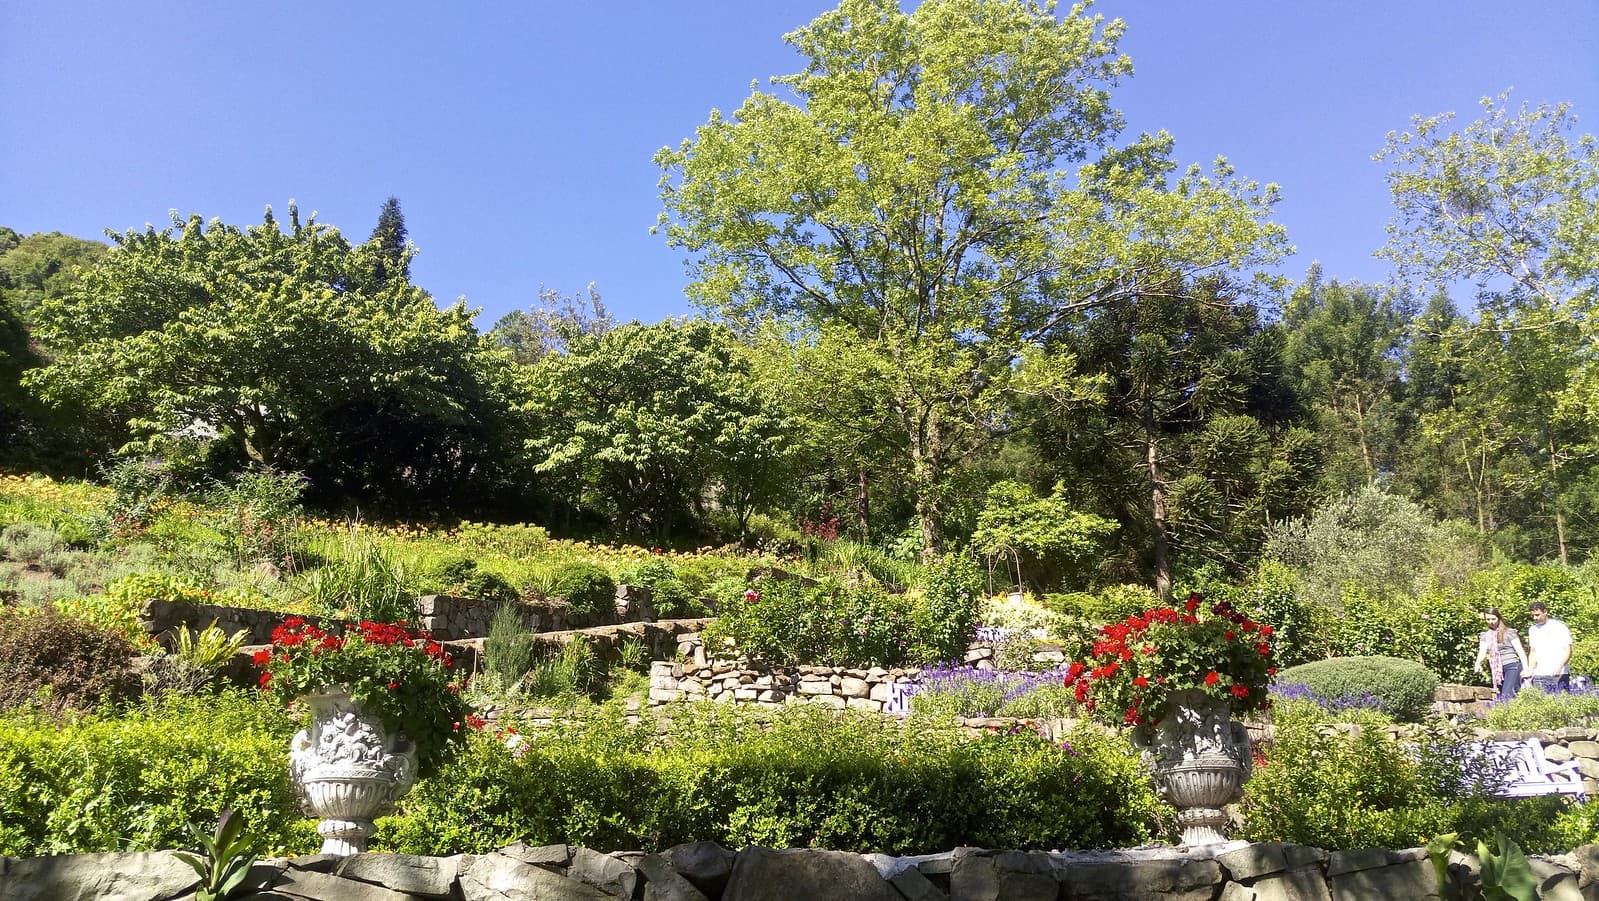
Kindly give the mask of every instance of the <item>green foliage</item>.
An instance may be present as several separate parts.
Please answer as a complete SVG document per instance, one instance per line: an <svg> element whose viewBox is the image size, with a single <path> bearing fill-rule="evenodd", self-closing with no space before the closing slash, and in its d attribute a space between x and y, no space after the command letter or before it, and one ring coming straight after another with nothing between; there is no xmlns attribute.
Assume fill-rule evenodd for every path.
<svg viewBox="0 0 1599 901"><path fill-rule="evenodd" d="M709 612L705 605L692 591L671 563L663 559L651 558L625 571L620 580L623 584L638 585L650 591L653 606L661 618L705 617Z"/></svg>
<svg viewBox="0 0 1599 901"><path fill-rule="evenodd" d="M1251 612L1255 618L1274 627L1274 656L1279 667L1290 667L1326 656L1326 635L1330 628L1330 619L1325 610L1302 598L1299 593L1299 580L1292 570L1282 563L1268 560L1261 563L1243 586L1235 605Z"/></svg>
<svg viewBox="0 0 1599 901"><path fill-rule="evenodd" d="M176 852L179 858L195 870L201 881L195 892L195 901L226 901L242 888L259 854L258 841L245 835L246 823L244 816L231 808L223 812L212 833L207 834L198 825L192 828L193 836L203 856L185 852Z"/></svg>
<svg viewBox="0 0 1599 901"><path fill-rule="evenodd" d="M1556 694L1529 687L1522 690L1512 699L1491 705L1484 718L1485 725L1495 730L1516 731L1551 730L1570 727L1587 727L1599 719L1599 697L1575 694Z"/></svg>
<svg viewBox="0 0 1599 901"><path fill-rule="evenodd" d="M1076 592L1045 595L1043 599L1045 606L1054 612L1094 625L1103 624L1119 620L1159 605L1159 599L1155 592L1147 587L1138 585L1111 585L1094 592Z"/></svg>
<svg viewBox="0 0 1599 901"><path fill-rule="evenodd" d="M168 696L115 716L101 714L61 721L16 714L0 717L0 854L25 857L63 853L152 850L184 847L191 839L190 824L216 820L224 809L251 810L254 830L269 853L307 854L318 845L312 822L303 818L289 784L285 752L295 727L278 707L249 693L230 692L200 698Z"/></svg>
<svg viewBox="0 0 1599 901"><path fill-rule="evenodd" d="M313 611L330 619L396 622L408 621L415 616L415 592L405 565L397 555L357 528L352 526L336 539L332 551L323 564L296 581Z"/></svg>
<svg viewBox="0 0 1599 901"><path fill-rule="evenodd" d="M0 610L0 712L35 704L55 714L71 709L92 710L104 702L127 701L137 695L141 682L130 666L134 648L121 635L63 615L48 607L29 610Z"/></svg>
<svg viewBox="0 0 1599 901"><path fill-rule="evenodd" d="M492 688L501 691L509 691L521 685L523 678L533 666L534 656L532 637L522 616L513 603L503 603L496 610L483 646L483 670L476 678L488 682Z"/></svg>
<svg viewBox="0 0 1599 901"><path fill-rule="evenodd" d="M495 572L481 568L475 559L463 553L454 553L431 560L420 568L415 577L419 592L449 595L504 604L516 601L520 593L502 576Z"/></svg>
<svg viewBox="0 0 1599 901"><path fill-rule="evenodd" d="M1030 569L1034 579L1026 583L1040 588L1055 584L1068 572L1081 565L1100 548L1103 539L1118 528L1113 521L1074 509L1063 496L1063 486L1058 485L1051 495L1041 498L1030 488L1012 481L1003 481L990 487L985 506L979 514L972 540L974 549L988 557L991 563L1010 559L1020 580Z"/></svg>
<svg viewBox="0 0 1599 901"><path fill-rule="evenodd" d="M1561 837L1555 822L1570 805L1566 797L1548 796L1523 799L1493 799L1482 792L1491 781L1479 761L1464 752L1462 743L1470 736L1431 731L1401 743L1379 727L1343 732L1324 727L1323 713L1309 702L1281 702L1274 708L1275 738L1244 790L1245 839L1283 841L1331 849L1414 847L1441 833L1454 831L1470 839L1486 838L1501 830L1511 833L1527 847L1553 852Z"/></svg>
<svg viewBox="0 0 1599 901"><path fill-rule="evenodd" d="M102 513L105 538L123 538L137 534L150 525L156 513L156 505L173 494L172 475L160 461L130 456L102 469L101 478L113 492Z"/></svg>
<svg viewBox="0 0 1599 901"><path fill-rule="evenodd" d="M1415 661L1379 656L1353 656L1315 661L1279 671L1276 677L1277 685L1305 685L1318 695L1329 699L1352 698L1368 694L1381 701L1385 708L1402 721L1417 721L1431 708L1439 678L1425 666Z"/></svg>
<svg viewBox="0 0 1599 901"><path fill-rule="evenodd" d="M402 802L401 815L382 822L378 843L397 852L431 854L484 852L521 839L532 843L569 842L599 849L661 849L684 841L710 840L733 846L848 848L898 854L924 853L964 844L1005 848L1126 847L1153 837L1160 807L1135 758L1121 742L1089 730L1073 733L1066 748L1029 732L965 740L953 725L922 721L908 727L874 718L797 709L773 719L709 706L672 717L661 737L650 722L627 726L619 709L606 708L542 732L514 750L487 734L475 738L457 765L420 784Z"/></svg>
<svg viewBox="0 0 1599 901"><path fill-rule="evenodd" d="M227 545L237 566L242 569L261 561L269 561L288 569L294 564L292 552L295 530L304 512L301 500L305 487L305 479L300 473L285 473L266 467L257 466L241 471L225 481L213 483L211 500L217 514L213 523Z"/></svg>
<svg viewBox="0 0 1599 901"><path fill-rule="evenodd" d="M1331 609L1338 610L1347 584L1354 583L1372 597L1384 599L1420 594L1427 586L1433 558L1452 553L1461 538L1449 530L1441 528L1418 504L1373 487L1369 487L1329 500L1309 517L1291 520L1273 531L1266 555L1293 567L1301 582L1300 593L1305 599Z"/></svg>
<svg viewBox="0 0 1599 901"><path fill-rule="evenodd" d="M605 668L594 646L583 636L577 635L553 651L547 649L537 656L522 683L528 696L569 703L589 696L598 686L605 673Z"/></svg>
<svg viewBox="0 0 1599 901"><path fill-rule="evenodd" d="M602 616L614 614L616 589L615 579L608 570L591 563L573 561L562 565L555 574L548 593L564 599L573 612Z"/></svg>
<svg viewBox="0 0 1599 901"><path fill-rule="evenodd" d="M465 550L498 554L514 558L534 557L547 547L549 540L548 531L541 527L529 524L498 524L463 521L454 530L455 542Z"/></svg>
<svg viewBox="0 0 1599 901"><path fill-rule="evenodd" d="M226 664L249 639L249 631L241 629L229 635L217 626L217 621L213 620L206 628L198 631L187 628L180 628L177 634L174 652L179 658L189 663L211 670L215 670Z"/></svg>
<svg viewBox="0 0 1599 901"><path fill-rule="evenodd" d="M970 562L947 558L925 568L923 587L895 595L874 582L862 581L847 585L831 581L814 582L796 579L764 579L748 589L733 581L719 585L727 594L719 598L718 617L705 634L712 648L730 639L740 653L773 664L814 663L855 666L892 665L953 659L964 652L974 624L977 572Z"/></svg>
<svg viewBox="0 0 1599 901"><path fill-rule="evenodd" d="M509 361L478 334L464 302L443 309L404 278L374 279L372 263L385 251L375 246L352 247L334 228L301 219L292 204L286 232L268 211L260 225L247 228L175 214L169 230L128 231L74 290L39 306L37 333L52 351L48 364L30 372L26 382L51 402L77 403L120 419L152 450L198 423L219 434L211 443L220 456L306 473L311 496L322 501L354 500L396 508L437 510L492 502L516 487L509 477L522 437L511 411L521 398Z"/></svg>

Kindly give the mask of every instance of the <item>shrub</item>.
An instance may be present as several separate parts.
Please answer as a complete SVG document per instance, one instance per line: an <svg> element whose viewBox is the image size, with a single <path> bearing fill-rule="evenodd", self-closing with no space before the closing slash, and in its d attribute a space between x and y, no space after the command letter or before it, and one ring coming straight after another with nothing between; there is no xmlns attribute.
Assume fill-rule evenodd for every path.
<svg viewBox="0 0 1599 901"><path fill-rule="evenodd" d="M301 473L286 473L267 467L253 467L234 475L229 481L212 484L211 500L216 512L212 524L222 536L239 568L246 568L259 561L271 561L288 569L294 563L292 549L294 533L303 513L301 499L308 481Z"/></svg>
<svg viewBox="0 0 1599 901"><path fill-rule="evenodd" d="M280 709L249 694L233 691L201 698L171 697L141 705L118 717L98 715L62 722L15 714L0 718L0 854L25 857L65 853L148 850L190 846L189 823L212 823L226 807L249 811L252 834L263 839L272 854L298 854L313 851L319 842L312 822L302 817L289 783L285 755L294 726Z"/></svg>
<svg viewBox="0 0 1599 901"><path fill-rule="evenodd" d="M910 704L912 712L933 716L961 716L965 717L1008 716L1023 718L1044 718L1077 714L1077 705L1069 690L1062 686L1063 672L1029 673L982 670L967 666L937 666L924 669L919 684L911 691Z"/></svg>
<svg viewBox="0 0 1599 901"><path fill-rule="evenodd" d="M103 526L106 537L118 538L136 534L148 526L157 512L159 503L171 495L173 487L170 471L160 460L141 458L125 458L101 470L101 478L113 493L103 509Z"/></svg>
<svg viewBox="0 0 1599 901"><path fill-rule="evenodd" d="M421 593L435 593L495 602L503 604L517 601L520 593L500 574L481 568L475 560L464 554L453 554L431 561L422 567L417 576L417 590Z"/></svg>
<svg viewBox="0 0 1599 901"><path fill-rule="evenodd" d="M1492 705L1485 715L1485 724L1494 729L1508 731L1521 731L1586 726L1599 719L1599 697L1591 694L1552 694L1530 687L1524 689L1514 698Z"/></svg>
<svg viewBox="0 0 1599 901"><path fill-rule="evenodd" d="M549 541L548 532L542 527L526 524L488 524L463 521L457 526L455 538L457 543L470 550L497 554L516 559L533 557L545 548Z"/></svg>
<svg viewBox="0 0 1599 901"><path fill-rule="evenodd" d="M1154 591L1146 587L1137 585L1117 585L1104 588L1095 593L1080 592L1049 594L1043 598L1045 606L1058 614L1082 620L1092 625L1098 625L1124 619L1129 616L1159 605L1161 600Z"/></svg>
<svg viewBox="0 0 1599 901"><path fill-rule="evenodd" d="M1468 755L1456 736L1434 731L1409 740L1409 749L1377 727L1347 733L1323 729L1321 712L1312 705L1285 700L1274 711L1275 739L1244 789L1244 838L1306 844L1331 850L1380 847L1397 848L1418 846L1441 832L1457 832L1468 842L1492 837L1495 829L1503 829L1526 848L1548 850L1561 839L1555 821L1570 803L1562 796L1504 800L1487 797L1482 788L1491 783L1481 761Z"/></svg>
<svg viewBox="0 0 1599 901"><path fill-rule="evenodd" d="M121 635L61 614L49 607L34 610L0 611L0 711L9 710L38 701L53 713L66 709L91 710L103 702L128 700L138 693L141 681L131 668L132 646Z"/></svg>
<svg viewBox="0 0 1599 901"><path fill-rule="evenodd" d="M59 532L50 526L31 523L14 523L4 527L0 534L0 554L6 559L45 568L46 562L66 548L66 543Z"/></svg>
<svg viewBox="0 0 1599 901"><path fill-rule="evenodd" d="M496 609L483 645L483 669L478 678L484 680L492 690L507 691L517 688L533 665L534 654L532 638L522 617L513 604L507 603Z"/></svg>
<svg viewBox="0 0 1599 901"><path fill-rule="evenodd" d="M550 587L551 594L565 599L572 612L600 615L614 613L615 607L616 583L611 574L603 568L591 563L576 561L564 564L554 573Z"/></svg>
<svg viewBox="0 0 1599 901"><path fill-rule="evenodd" d="M569 702L589 696L606 673L595 647L583 636L577 635L555 650L547 650L535 658L524 682L527 692L531 697L561 700Z"/></svg>
<svg viewBox="0 0 1599 901"><path fill-rule="evenodd" d="M1366 694L1374 697L1398 719L1412 721L1420 719L1431 706L1438 684L1438 677L1421 664L1414 661L1380 656L1358 656L1317 661L1280 671L1275 679L1278 686L1303 685L1322 698L1333 699L1356 698Z"/></svg>
<svg viewBox="0 0 1599 901"><path fill-rule="evenodd" d="M903 854L934 852L959 845L1031 849L1127 847L1155 837L1161 811L1147 777L1125 744L1095 731L1076 731L1063 746L1028 732L965 741L953 724L921 723L909 727L873 716L838 715L822 710L792 710L768 720L745 711L706 705L670 719L664 735L657 737L654 722L626 726L619 708L608 705L597 714L546 730L514 751L492 735L477 735L459 764L420 784L402 802L402 815L382 822L377 843L393 851L419 854L482 853L518 840L536 844L569 842L599 849L659 849L687 841L710 840L730 846L821 847Z"/></svg>
<svg viewBox="0 0 1599 901"><path fill-rule="evenodd" d="M624 573L622 579L624 583L644 587L650 591L653 604L659 616L666 618L676 618L705 616L709 612L702 601L695 596L673 565L664 559L652 558L638 564Z"/></svg>
<svg viewBox="0 0 1599 901"><path fill-rule="evenodd" d="M336 549L322 565L304 576L299 582L313 611L330 619L402 622L415 617L414 592L404 565L391 553L353 527L340 538Z"/></svg>

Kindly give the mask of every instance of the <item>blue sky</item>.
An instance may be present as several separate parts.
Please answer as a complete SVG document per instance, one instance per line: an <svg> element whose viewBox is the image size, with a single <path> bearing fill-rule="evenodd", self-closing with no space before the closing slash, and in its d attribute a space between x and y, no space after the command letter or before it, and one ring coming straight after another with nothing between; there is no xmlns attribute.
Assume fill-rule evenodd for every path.
<svg viewBox="0 0 1599 901"><path fill-rule="evenodd" d="M169 209L252 224L269 203L281 214L290 198L355 239L365 239L386 196L399 196L418 255L412 276L444 303L461 296L485 310L481 324L533 301L541 284L571 294L594 282L614 314L651 321L688 311L682 255L648 232L658 209L654 152L691 134L714 106L730 112L747 96L751 82L800 68L781 36L833 4L812 0L474 4L336 2L131 4L63 1L0 4L0 222L24 232L58 230L86 237L167 220ZM1370 156L1413 115L1453 110L1474 119L1478 98L1513 87L1516 101L1571 101L1586 132L1599 132L1599 1L1356 0L1316 3L1250 0L1101 0L1095 11L1125 20L1135 75L1114 92L1132 131L1168 129L1184 162L1227 156L1243 174L1284 188L1278 215L1299 251L1281 270L1297 278L1314 259L1340 280L1382 281L1388 266L1372 257L1391 211L1381 168Z"/></svg>

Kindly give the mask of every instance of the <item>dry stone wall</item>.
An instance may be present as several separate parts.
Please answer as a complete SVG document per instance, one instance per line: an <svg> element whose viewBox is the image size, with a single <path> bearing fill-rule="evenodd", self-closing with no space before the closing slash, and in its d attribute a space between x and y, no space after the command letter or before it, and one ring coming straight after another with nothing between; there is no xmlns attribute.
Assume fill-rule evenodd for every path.
<svg viewBox="0 0 1599 901"><path fill-rule="evenodd" d="M877 667L866 669L809 665L764 668L732 661L693 659L682 661L656 661L651 666L649 699L652 706L688 701L705 700L775 707L790 703L805 702L839 709L850 708L880 712L903 705L905 688L919 680L920 670Z"/></svg>
<svg viewBox="0 0 1599 901"><path fill-rule="evenodd" d="M341 858L324 855L262 861L249 873L250 897L286 901L767 901L1225 901L1332 901L1336 899L1435 899L1441 895L1434 868L1421 849L1334 851L1277 843L1234 843L1191 849L1169 848L1087 852L991 851L967 847L940 854L903 857L809 849L776 850L750 847L736 852L706 841L655 852L603 853L579 847L513 845L489 854L436 858L374 853ZM0 901L52 901L90 899L165 901L192 897L197 876L168 851L130 854L93 854L24 859L0 858ZM1566 855L1531 858L1540 899L1581 899L1599 892L1599 846L1585 845ZM1447 877L1453 885L1475 885L1480 868L1474 857L1454 854Z"/></svg>

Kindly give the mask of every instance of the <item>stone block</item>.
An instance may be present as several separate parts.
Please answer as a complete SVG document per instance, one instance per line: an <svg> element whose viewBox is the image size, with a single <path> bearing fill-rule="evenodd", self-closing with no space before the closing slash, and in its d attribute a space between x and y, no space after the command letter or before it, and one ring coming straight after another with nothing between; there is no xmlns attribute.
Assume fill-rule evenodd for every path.
<svg viewBox="0 0 1599 901"><path fill-rule="evenodd" d="M671 703L679 701L684 695L681 691L674 689L666 689L651 687L649 694L649 700L653 703Z"/></svg>
<svg viewBox="0 0 1599 901"><path fill-rule="evenodd" d="M115 901L165 901L197 885L198 877L190 867L170 852L130 853L77 854L25 859L6 859L0 886L0 901L86 901L104 899Z"/></svg>
<svg viewBox="0 0 1599 901"><path fill-rule="evenodd" d="M831 695L834 687L826 680L805 679L799 683L798 688L800 694L810 696Z"/></svg>
<svg viewBox="0 0 1599 901"><path fill-rule="evenodd" d="M722 901L793 901L797 899L825 899L829 901L900 901L898 894L879 874L876 868L860 855L842 852L806 849L772 850L750 846L738 853Z"/></svg>
<svg viewBox="0 0 1599 901"><path fill-rule="evenodd" d="M291 870L285 871L269 889L273 891L313 901L412 901L413 896L381 886L320 872Z"/></svg>
<svg viewBox="0 0 1599 901"><path fill-rule="evenodd" d="M873 712L880 712L883 707L882 702L876 701L866 698L851 697L846 699L847 706L852 709L856 709Z"/></svg>
<svg viewBox="0 0 1599 901"><path fill-rule="evenodd" d="M871 687L864 679L853 677L844 677L840 684L840 694L847 698L867 698Z"/></svg>
<svg viewBox="0 0 1599 901"><path fill-rule="evenodd" d="M940 889L919 870L913 867L902 870L889 879L890 885L907 901L951 901L950 896Z"/></svg>
<svg viewBox="0 0 1599 901"><path fill-rule="evenodd" d="M333 871L335 876L386 887L396 891L418 896L444 898L450 895L457 877L458 857L436 858L402 854L365 853L344 858Z"/></svg>
<svg viewBox="0 0 1599 901"><path fill-rule="evenodd" d="M1566 747L1576 758L1599 759L1599 743L1591 740L1575 740L1567 742Z"/></svg>
<svg viewBox="0 0 1599 901"><path fill-rule="evenodd" d="M1571 760L1574 756L1570 749L1564 745L1556 743L1547 745L1543 748L1545 759L1551 762L1565 762Z"/></svg>
<svg viewBox="0 0 1599 901"><path fill-rule="evenodd" d="M1328 882L1333 896L1341 901L1345 899L1436 899L1439 895L1436 873L1430 860L1422 859L1354 870L1343 870L1334 876L1329 865ZM1336 862L1341 852L1334 852L1332 860Z"/></svg>
<svg viewBox="0 0 1599 901"><path fill-rule="evenodd" d="M817 695L809 698L807 702L834 709L844 709L846 706L846 699L836 695Z"/></svg>
<svg viewBox="0 0 1599 901"><path fill-rule="evenodd" d="M708 901L707 896L674 869L671 864L664 856L656 854L642 854L631 860L632 864L644 878L643 901Z"/></svg>
<svg viewBox="0 0 1599 901"><path fill-rule="evenodd" d="M1097 858L1085 856L1067 858L1059 862L1057 871L1065 888L1064 896L1075 901L1111 901L1115 899L1150 898L1165 901L1209 901L1219 893L1223 878L1221 866L1214 860L1185 856L1154 858Z"/></svg>
<svg viewBox="0 0 1599 901"><path fill-rule="evenodd" d="M1243 881L1253 880L1261 876L1282 871L1288 868L1283 851L1283 843L1266 841L1217 855L1216 860L1232 880Z"/></svg>
<svg viewBox="0 0 1599 901"><path fill-rule="evenodd" d="M1578 771L1583 778L1599 780L1599 760L1581 757L1577 757Z"/></svg>
<svg viewBox="0 0 1599 901"><path fill-rule="evenodd" d="M1319 867L1306 867L1268 875L1254 881L1251 885L1256 901L1332 901L1326 879Z"/></svg>
<svg viewBox="0 0 1599 901"><path fill-rule="evenodd" d="M521 862L537 866L565 868L570 864L573 856L573 847L566 844L560 844L540 846L531 846L521 841L499 850L499 854L512 858Z"/></svg>
<svg viewBox="0 0 1599 901"><path fill-rule="evenodd" d="M1224 885L1221 893L1218 897L1218 901L1257 901L1257 895L1253 889L1236 882L1229 882Z"/></svg>
<svg viewBox="0 0 1599 901"><path fill-rule="evenodd" d="M463 901L617 901L612 897L590 885L507 855L502 852L478 857L460 874L459 885Z"/></svg>
<svg viewBox="0 0 1599 901"><path fill-rule="evenodd" d="M629 901L633 898L638 881L637 871L627 864L609 855L583 847L577 847L566 875L599 889L608 895Z"/></svg>
<svg viewBox="0 0 1599 901"><path fill-rule="evenodd" d="M661 854L671 865L674 870L711 898L719 897L727 884L735 857L734 852L709 840L672 846Z"/></svg>
<svg viewBox="0 0 1599 901"><path fill-rule="evenodd" d="M893 692L893 685L890 683L878 683L871 686L869 690L868 697L873 700L883 703L888 701L892 698Z"/></svg>

